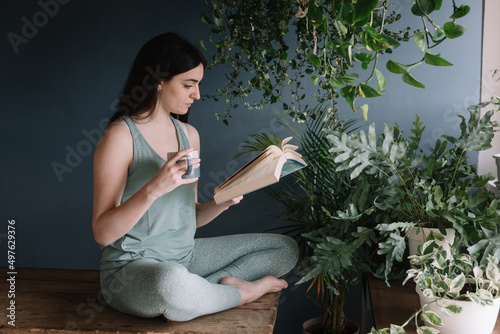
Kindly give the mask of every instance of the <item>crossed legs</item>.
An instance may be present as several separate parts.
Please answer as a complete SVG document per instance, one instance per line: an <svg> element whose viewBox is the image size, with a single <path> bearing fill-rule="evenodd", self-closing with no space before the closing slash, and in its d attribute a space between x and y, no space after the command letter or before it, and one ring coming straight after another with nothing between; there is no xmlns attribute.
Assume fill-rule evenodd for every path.
<svg viewBox="0 0 500 334"><path fill-rule="evenodd" d="M140 259L132 262L117 271L103 272L101 280L102 292L108 303L117 310L143 317L154 317L162 315L171 320L178 321L186 321L202 315L214 313L253 301L266 293L279 291L287 286L286 281L278 278L292 269L297 262L297 246L294 240L286 236L275 234L245 234L202 239L197 239L192 261L185 266L175 262L160 262L153 259Z"/></svg>
<svg viewBox="0 0 500 334"><path fill-rule="evenodd" d="M298 254L297 245L294 240L284 235L255 233L257 234L242 234L200 239L196 239L194 258L188 266L190 272L199 274L211 282L225 284L237 288L241 295L240 305L254 301L266 293L280 291L288 286L287 282L278 278L289 272L296 265Z"/></svg>

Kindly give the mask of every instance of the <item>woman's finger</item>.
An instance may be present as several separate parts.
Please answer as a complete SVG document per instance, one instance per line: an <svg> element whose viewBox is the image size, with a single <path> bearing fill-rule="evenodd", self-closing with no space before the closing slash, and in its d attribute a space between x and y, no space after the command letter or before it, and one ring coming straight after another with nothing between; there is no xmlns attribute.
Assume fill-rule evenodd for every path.
<svg viewBox="0 0 500 334"><path fill-rule="evenodd" d="M190 154L193 150L193 148L188 148L177 152L172 156L170 158L168 161L169 162L171 161L176 162L186 156Z"/></svg>

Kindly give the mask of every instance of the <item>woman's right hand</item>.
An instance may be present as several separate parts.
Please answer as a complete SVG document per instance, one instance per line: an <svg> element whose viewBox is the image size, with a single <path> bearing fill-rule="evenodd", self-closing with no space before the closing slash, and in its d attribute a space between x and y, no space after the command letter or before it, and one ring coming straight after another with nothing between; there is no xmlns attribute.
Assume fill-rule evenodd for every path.
<svg viewBox="0 0 500 334"><path fill-rule="evenodd" d="M150 183L152 187L151 191L153 196L157 198L173 190L179 186L185 184L193 183L197 181L198 177L183 179L182 177L187 171L187 160L178 161L193 151L193 148L188 148L178 152L169 159L156 174L151 180ZM193 158L193 169L200 167L200 158Z"/></svg>

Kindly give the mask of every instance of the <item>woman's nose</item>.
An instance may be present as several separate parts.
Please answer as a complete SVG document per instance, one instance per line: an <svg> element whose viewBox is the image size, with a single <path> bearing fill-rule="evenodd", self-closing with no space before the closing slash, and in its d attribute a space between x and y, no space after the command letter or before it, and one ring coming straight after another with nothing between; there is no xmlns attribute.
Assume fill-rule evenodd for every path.
<svg viewBox="0 0 500 334"><path fill-rule="evenodd" d="M191 95L191 99L192 98L196 100L199 100L201 96L200 97L200 93L199 86L196 86L195 89Z"/></svg>

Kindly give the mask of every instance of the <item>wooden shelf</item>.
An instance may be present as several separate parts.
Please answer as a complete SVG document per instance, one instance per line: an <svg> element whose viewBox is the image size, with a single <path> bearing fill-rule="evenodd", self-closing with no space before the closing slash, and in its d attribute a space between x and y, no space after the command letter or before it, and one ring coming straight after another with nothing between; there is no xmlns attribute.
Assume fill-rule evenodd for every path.
<svg viewBox="0 0 500 334"><path fill-rule="evenodd" d="M121 313L106 305L100 293L99 282L99 272L94 270L40 269L18 269L15 278L15 298L7 297L10 286L7 280L7 268L0 268L0 330L1 334L40 333L97 333L101 334L132 333L161 333L165 334L190 333L234 333L239 332L261 334L272 334L274 327L280 293L267 294L256 301L243 306L214 314L200 317L187 322L166 322L163 318L145 319ZM15 300L15 327L8 324L10 320L6 313L11 300Z"/></svg>

